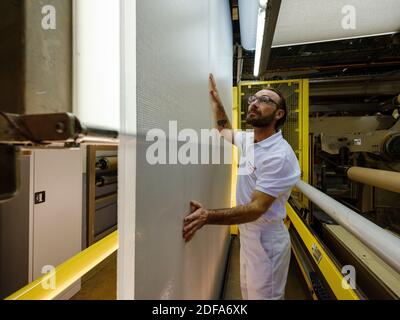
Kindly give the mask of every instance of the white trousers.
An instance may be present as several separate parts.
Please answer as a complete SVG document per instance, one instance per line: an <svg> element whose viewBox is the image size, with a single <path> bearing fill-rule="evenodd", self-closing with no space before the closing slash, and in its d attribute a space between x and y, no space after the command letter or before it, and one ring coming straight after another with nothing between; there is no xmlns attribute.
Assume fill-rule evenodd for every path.
<svg viewBox="0 0 400 320"><path fill-rule="evenodd" d="M291 250L291 245L289 233L283 222L277 221L260 225L253 223L244 224L239 226L240 230L240 271L242 298L245 300L273 300L284 299L285 290L290 260Z"/></svg>

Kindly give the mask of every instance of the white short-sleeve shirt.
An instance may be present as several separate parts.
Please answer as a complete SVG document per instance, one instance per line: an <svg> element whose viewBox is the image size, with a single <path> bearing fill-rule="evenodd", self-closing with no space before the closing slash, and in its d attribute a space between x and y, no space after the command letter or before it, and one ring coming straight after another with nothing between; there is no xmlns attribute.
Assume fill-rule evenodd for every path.
<svg viewBox="0 0 400 320"><path fill-rule="evenodd" d="M254 143L254 132L239 131L235 133L234 142L238 147L240 154L240 163L246 167L246 173L238 176L236 198L238 206L250 203L253 191L257 190L276 198L270 207L256 222L262 223L266 221L277 221L285 218L286 214L285 205L290 195L291 190L300 178L300 169L298 160L292 148L283 137L281 131L257 143ZM250 150L254 149L254 155Z"/></svg>

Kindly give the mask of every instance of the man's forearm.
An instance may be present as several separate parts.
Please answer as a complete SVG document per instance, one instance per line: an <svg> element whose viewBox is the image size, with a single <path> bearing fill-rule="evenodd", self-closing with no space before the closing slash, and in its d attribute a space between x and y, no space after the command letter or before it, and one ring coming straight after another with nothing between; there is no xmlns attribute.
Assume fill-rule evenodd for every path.
<svg viewBox="0 0 400 320"><path fill-rule="evenodd" d="M214 112L214 116L216 123L217 128L220 132L221 131L225 129L231 129L231 125L223 106L217 106Z"/></svg>
<svg viewBox="0 0 400 320"><path fill-rule="evenodd" d="M229 225L246 223L251 222L259 218L263 214L263 210L252 203L245 205L237 206L232 208L220 209L216 209L206 210L207 217L206 224L223 225Z"/></svg>

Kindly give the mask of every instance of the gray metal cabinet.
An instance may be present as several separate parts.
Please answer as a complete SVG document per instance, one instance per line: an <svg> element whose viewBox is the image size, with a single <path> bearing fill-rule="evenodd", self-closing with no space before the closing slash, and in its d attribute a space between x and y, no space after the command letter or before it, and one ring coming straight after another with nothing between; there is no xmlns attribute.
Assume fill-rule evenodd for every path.
<svg viewBox="0 0 400 320"><path fill-rule="evenodd" d="M21 188L16 197L7 202L0 204L0 293L3 298L19 289L23 286L43 275L48 266L57 266L81 251L82 221L82 160L81 149L30 149L23 152L20 161ZM80 281L57 298L66 299L70 297L80 289Z"/></svg>

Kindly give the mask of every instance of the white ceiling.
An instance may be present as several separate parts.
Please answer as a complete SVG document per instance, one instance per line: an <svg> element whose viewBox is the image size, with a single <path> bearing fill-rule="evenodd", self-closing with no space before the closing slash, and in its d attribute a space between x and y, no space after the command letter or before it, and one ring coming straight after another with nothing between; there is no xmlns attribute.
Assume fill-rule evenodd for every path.
<svg viewBox="0 0 400 320"><path fill-rule="evenodd" d="M281 6L274 38L273 42L273 46L285 46L293 44L327 41L346 38L353 38L381 34L392 33L400 30L400 0L394 0L316 0L283 0ZM349 5L354 7L355 19L355 29L344 29L342 26L342 21L348 22L349 10L342 14L342 8Z"/></svg>
<svg viewBox="0 0 400 320"><path fill-rule="evenodd" d="M400 31L400 0L354 0L282 0L281 6L273 42L273 47L335 40L349 38L355 38L381 34L386 34ZM247 28L241 20L241 25L242 43L246 44L248 50L255 49L255 44L256 34L253 27ZM354 7L355 17L355 29L343 29L342 22L348 15L349 11L342 12L343 7L350 6ZM254 10L239 11L240 18L247 22L257 19L258 11ZM245 5L250 8L254 8L254 3L260 0L239 0L239 9Z"/></svg>

